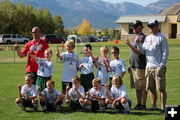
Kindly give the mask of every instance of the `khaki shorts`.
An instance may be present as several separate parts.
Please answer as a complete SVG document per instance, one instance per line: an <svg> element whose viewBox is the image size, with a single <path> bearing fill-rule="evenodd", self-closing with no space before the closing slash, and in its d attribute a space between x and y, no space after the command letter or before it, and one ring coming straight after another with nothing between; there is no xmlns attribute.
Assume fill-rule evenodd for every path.
<svg viewBox="0 0 180 120"><path fill-rule="evenodd" d="M146 89L146 82L145 73L145 69L142 69L132 68L132 72L134 81L134 88L137 89Z"/></svg>
<svg viewBox="0 0 180 120"><path fill-rule="evenodd" d="M146 86L146 90L165 90L166 84L165 74L166 72L166 67L158 67L154 68L147 68L146 71L146 76L145 74L147 82Z"/></svg>

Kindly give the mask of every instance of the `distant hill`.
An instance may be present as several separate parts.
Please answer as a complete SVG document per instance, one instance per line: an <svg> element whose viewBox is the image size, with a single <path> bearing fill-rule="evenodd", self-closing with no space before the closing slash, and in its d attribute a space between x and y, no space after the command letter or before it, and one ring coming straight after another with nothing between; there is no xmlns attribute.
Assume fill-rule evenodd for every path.
<svg viewBox="0 0 180 120"><path fill-rule="evenodd" d="M166 8L169 7L174 4L180 2L179 0L160 0L157 2L148 5L144 7L144 6L137 4L126 2L119 3L115 4L99 0L24 0L23 4L30 4L34 7L39 8L48 8L51 12L54 15L58 14L62 16L63 21L66 28L74 27L80 24L84 18L88 19L92 25L93 27L98 28L113 27L117 26L114 22L119 16L124 15L132 15L153 14L157 14ZM16 3L20 0L10 0L14 3Z"/></svg>

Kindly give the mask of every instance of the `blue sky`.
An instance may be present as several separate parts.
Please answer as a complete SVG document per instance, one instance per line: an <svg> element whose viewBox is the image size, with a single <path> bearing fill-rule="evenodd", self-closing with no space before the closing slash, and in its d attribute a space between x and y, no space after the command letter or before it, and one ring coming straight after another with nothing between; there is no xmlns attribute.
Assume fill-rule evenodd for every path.
<svg viewBox="0 0 180 120"><path fill-rule="evenodd" d="M113 2L111 3L124 2L130 2L140 4L144 6L150 3L151 3L159 1L160 0L102 0L104 1Z"/></svg>

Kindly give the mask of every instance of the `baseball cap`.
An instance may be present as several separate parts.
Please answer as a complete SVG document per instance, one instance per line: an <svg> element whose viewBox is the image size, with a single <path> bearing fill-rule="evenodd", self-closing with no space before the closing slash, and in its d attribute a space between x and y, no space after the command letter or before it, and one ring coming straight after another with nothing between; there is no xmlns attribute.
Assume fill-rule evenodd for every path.
<svg viewBox="0 0 180 120"><path fill-rule="evenodd" d="M137 20L135 20L132 25L133 28L135 28L139 26L143 26L141 21Z"/></svg>
<svg viewBox="0 0 180 120"><path fill-rule="evenodd" d="M158 24L159 24L157 20L152 19L148 22L147 26L150 27L158 26Z"/></svg>

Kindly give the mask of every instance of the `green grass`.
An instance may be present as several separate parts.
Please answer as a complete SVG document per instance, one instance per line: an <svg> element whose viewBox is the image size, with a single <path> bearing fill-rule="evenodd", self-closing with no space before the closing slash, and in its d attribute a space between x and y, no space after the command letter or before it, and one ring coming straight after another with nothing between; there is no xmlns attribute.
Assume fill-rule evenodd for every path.
<svg viewBox="0 0 180 120"><path fill-rule="evenodd" d="M21 111L19 107L15 104L15 100L18 96L17 86L19 83L24 84L24 80L26 62L26 58L19 59L15 53L16 58L16 62L13 64L14 58L13 58L14 54L13 50L2 50L0 53L0 120L40 120L38 119L45 120L64 120L62 119L71 120L79 120L83 119L88 120L101 120L99 119L108 120L114 120L118 119L129 120L164 120L164 115L159 112L139 111L131 111L131 114L127 115L119 114L113 114L113 112L108 111L105 113L91 113L77 112L49 113L45 114L41 112L25 112ZM180 73L179 75L180 67L180 53L179 55L180 47L180 40L173 40L169 42L169 50L170 50L168 63L167 66L167 72L166 76L167 80L167 91L168 95L167 104L170 105L176 105L180 104L180 95L179 93L180 89L179 85ZM61 80L62 64L56 61L55 52L57 45L50 45L51 49L53 49L53 57L52 61L54 62L55 66L55 72L53 78L56 84L57 89L61 91ZM129 80L129 75L127 72L123 80L127 88L128 94L133 101L133 108L136 104L135 89L130 89ZM128 65L129 52L129 48L121 41L120 42L121 58L126 60L126 65ZM102 45L106 45L110 46L115 45L112 41L107 43L93 43L93 51L94 55L100 55L99 49ZM84 56L80 52L82 49L82 47L78 45L77 49L79 55L81 59ZM150 102L149 95L148 93L147 107L150 108ZM160 107L159 96L158 97L158 107ZM4 48L2 44L0 47ZM41 110L41 107L38 108Z"/></svg>

